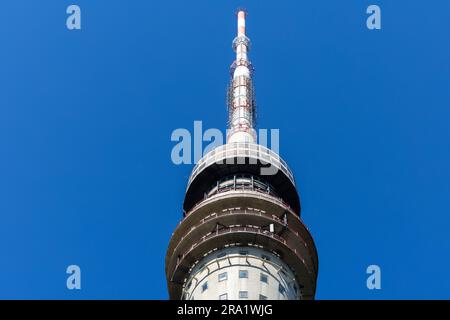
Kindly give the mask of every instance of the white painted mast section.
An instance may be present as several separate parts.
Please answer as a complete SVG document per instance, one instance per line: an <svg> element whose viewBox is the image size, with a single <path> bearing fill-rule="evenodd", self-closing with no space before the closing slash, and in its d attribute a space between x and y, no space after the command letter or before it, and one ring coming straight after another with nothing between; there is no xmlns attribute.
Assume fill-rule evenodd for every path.
<svg viewBox="0 0 450 320"><path fill-rule="evenodd" d="M238 32L237 37L239 38L243 38L246 36L245 33L245 12L243 11L239 11L238 14ZM236 52L236 60L244 59L247 60L247 47L244 42L243 42L238 45Z"/></svg>
<svg viewBox="0 0 450 320"><path fill-rule="evenodd" d="M256 143L256 132L254 128L254 105L253 90L251 74L251 64L247 56L249 49L250 41L245 32L246 12L241 10L237 13L238 19L238 31L237 36L233 42L233 47L236 52L236 59L232 66L232 79L229 94L229 131L227 137L227 143L240 142L245 142Z"/></svg>

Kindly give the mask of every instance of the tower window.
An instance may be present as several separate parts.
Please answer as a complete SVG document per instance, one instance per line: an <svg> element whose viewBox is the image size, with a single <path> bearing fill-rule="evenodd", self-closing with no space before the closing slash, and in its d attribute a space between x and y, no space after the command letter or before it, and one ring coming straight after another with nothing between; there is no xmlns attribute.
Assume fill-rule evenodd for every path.
<svg viewBox="0 0 450 320"><path fill-rule="evenodd" d="M246 270L239 270L239 278L248 278L248 271Z"/></svg>
<svg viewBox="0 0 450 320"><path fill-rule="evenodd" d="M225 294L221 294L219 297L219 300L228 300L228 296L226 292Z"/></svg>
<svg viewBox="0 0 450 320"><path fill-rule="evenodd" d="M206 291L208 288L208 282L205 282L202 286L202 292Z"/></svg>
<svg viewBox="0 0 450 320"><path fill-rule="evenodd" d="M264 295L260 294L259 296L259 300L267 300L267 297Z"/></svg>
<svg viewBox="0 0 450 320"><path fill-rule="evenodd" d="M266 274L262 273L261 273L260 277L260 281L264 283L268 283L268 276Z"/></svg>
<svg viewBox="0 0 450 320"><path fill-rule="evenodd" d="M227 272L225 272L218 275L218 280L219 282L227 280Z"/></svg>
<svg viewBox="0 0 450 320"><path fill-rule="evenodd" d="M248 298L248 291L239 291L239 298Z"/></svg>

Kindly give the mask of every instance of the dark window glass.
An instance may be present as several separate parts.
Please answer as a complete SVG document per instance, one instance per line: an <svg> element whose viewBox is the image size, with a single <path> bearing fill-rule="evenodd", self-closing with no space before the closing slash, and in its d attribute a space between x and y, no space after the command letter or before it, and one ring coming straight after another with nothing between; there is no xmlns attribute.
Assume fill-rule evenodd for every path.
<svg viewBox="0 0 450 320"><path fill-rule="evenodd" d="M248 278L248 271L246 270L240 270L239 273L239 278Z"/></svg>

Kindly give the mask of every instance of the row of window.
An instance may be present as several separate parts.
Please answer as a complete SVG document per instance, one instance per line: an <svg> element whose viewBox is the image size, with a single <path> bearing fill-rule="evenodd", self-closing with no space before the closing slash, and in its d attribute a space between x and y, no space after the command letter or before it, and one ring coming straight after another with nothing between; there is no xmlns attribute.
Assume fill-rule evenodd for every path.
<svg viewBox="0 0 450 320"><path fill-rule="evenodd" d="M221 282L227 280L228 278L227 272L223 272L218 275L218 281ZM239 270L239 278L248 278L248 270ZM268 283L268 275L261 273L260 276L260 281L264 283Z"/></svg>
<svg viewBox="0 0 450 320"><path fill-rule="evenodd" d="M227 272L224 272L218 275L218 281L220 282L224 281L228 279ZM248 278L248 270L239 270L239 278ZM268 282L268 275L261 273L260 276L260 281L267 284ZM205 281L202 285L202 293L206 291L208 288L208 281ZM278 288L279 292L280 293L284 295L285 291L286 291L283 285L279 284ZM243 291L241 292L245 292L247 291Z"/></svg>
<svg viewBox="0 0 450 320"><path fill-rule="evenodd" d="M244 299L248 298L248 291L239 291L239 298ZM219 300L228 300L228 294L226 293L219 296ZM261 294L259 296L259 300L267 300L267 297Z"/></svg>
<svg viewBox="0 0 450 320"><path fill-rule="evenodd" d="M232 190L252 190L270 194L274 196L279 197L274 188L266 181L256 176L245 174L240 174L234 175L227 176L219 180L203 195L207 198L218 193L224 192ZM248 117L249 113L241 109L241 112L233 113L229 119L230 123L234 122L240 118L244 117Z"/></svg>

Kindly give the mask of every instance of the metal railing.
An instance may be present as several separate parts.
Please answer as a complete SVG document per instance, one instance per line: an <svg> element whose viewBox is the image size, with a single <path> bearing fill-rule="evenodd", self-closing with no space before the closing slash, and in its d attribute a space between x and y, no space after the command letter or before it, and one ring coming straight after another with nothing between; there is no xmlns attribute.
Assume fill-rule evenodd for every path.
<svg viewBox="0 0 450 320"><path fill-rule="evenodd" d="M273 195L266 192L263 192L259 190L246 190L238 189L236 190L222 190L214 194L208 196L204 198L197 203L187 212L186 212L184 217L179 223L179 224L183 222L183 220L200 207L210 202L210 201L214 201L222 196L245 195L250 195L259 199L267 200L277 204L283 207L291 212L294 216L299 217L295 212L281 197L277 197Z"/></svg>
<svg viewBox="0 0 450 320"><path fill-rule="evenodd" d="M209 204L210 202L217 201L219 198L232 196L236 194L242 195L245 194L250 195L259 199L270 201L279 205L283 207L285 210L290 212L294 218L301 222L302 225L308 234L311 233L308 227L304 224L302 220L288 204L284 202L282 198L277 198L271 195L253 190L239 190L235 191L231 190L229 191L215 194L207 198L202 200L196 204L193 208L186 213L183 219L179 221L178 226L179 226L194 212L199 209L199 207ZM304 246L313 250L316 251L316 247L314 242L305 241ZM261 211L262 215L273 216L265 212ZM293 233L299 236L299 232L292 230ZM183 236L180 241L181 242L186 236ZM208 216L211 216L218 213L213 213ZM316 266L316 262L314 262L314 266ZM251 211L247 209L248 213ZM191 231L193 230L189 230L188 233ZM206 217L202 219L203 221ZM173 232L172 236L175 234ZM192 228L195 229L195 227Z"/></svg>
<svg viewBox="0 0 450 320"><path fill-rule="evenodd" d="M174 248L172 252L176 252L182 244L184 239L189 238L194 231L195 233L197 228L198 228L210 220L225 216L231 215L235 215L246 214L256 216L265 217L281 224L288 228L289 228L287 224L281 219L278 216L261 211L248 208L243 209L226 209L219 212L214 212L203 218L197 224L193 226L182 236L180 238L178 244ZM215 234L217 232L209 232L201 238L202 241L207 236L213 233ZM291 230L296 236L300 236L298 232ZM301 243L307 248L308 246L305 241ZM193 246L197 246L197 243L194 243Z"/></svg>
<svg viewBox="0 0 450 320"><path fill-rule="evenodd" d="M182 243L185 238L189 238L191 233L195 231L199 227L210 220L226 216L238 214L245 214L262 217L265 217L288 227L284 220L273 214L270 214L264 211L249 208L239 209L231 208L229 209L225 209L219 212L214 212L206 216L200 220L197 224L193 226L182 236L180 238L178 243L173 250L173 252L176 252ZM298 232L292 231L295 235L299 236ZM304 246L307 247L307 243L304 243Z"/></svg>
<svg viewBox="0 0 450 320"><path fill-rule="evenodd" d="M259 234L272 238L280 242L296 255L296 257L300 259L307 269L309 274L313 273L307 266L305 261L296 248L291 247L286 240L282 237L276 234L269 231L258 228L246 226L234 226L232 227L227 227L222 229L218 229L205 235L197 242L191 245L183 254L178 256L177 262L175 266L175 270L177 269L187 255L198 246L211 238L216 237L223 234L232 233L236 233L243 232ZM316 264L312 261L314 268ZM302 244L307 247L305 243Z"/></svg>
<svg viewBox="0 0 450 320"><path fill-rule="evenodd" d="M265 163L275 166L279 170L280 170L287 176L295 187L295 180L292 172L284 160L279 155L268 148L258 144L237 142L235 143L228 143L218 147L208 153L198 161L194 167L188 182L188 187L194 179L207 167L214 163L223 164L234 164L236 161L230 162L229 158L250 158L249 162L251 165L253 160L255 165L259 161L264 164ZM239 160L236 164L240 164Z"/></svg>

